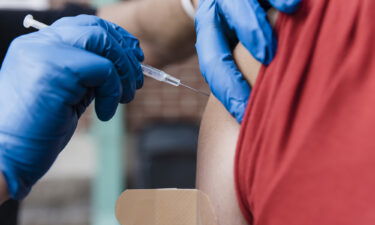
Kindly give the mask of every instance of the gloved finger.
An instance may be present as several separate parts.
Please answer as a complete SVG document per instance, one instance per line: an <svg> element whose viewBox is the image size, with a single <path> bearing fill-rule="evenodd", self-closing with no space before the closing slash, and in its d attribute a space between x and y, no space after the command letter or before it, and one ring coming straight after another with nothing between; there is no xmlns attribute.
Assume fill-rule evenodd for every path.
<svg viewBox="0 0 375 225"><path fill-rule="evenodd" d="M78 119L80 118L83 113L84 113L86 109L91 103L94 100L95 96L95 89L93 88L88 88L88 89L85 96L82 98L81 102L77 105L76 110Z"/></svg>
<svg viewBox="0 0 375 225"><path fill-rule="evenodd" d="M139 84L137 80L136 82L136 77L132 76L128 76L130 77L123 77L121 80L122 86L123 84L123 94L120 100L121 103L128 103L134 99L136 89L137 89ZM134 65L128 68L131 70L140 70L141 68L136 65ZM139 73L139 71L133 71L130 73ZM136 57L133 55L129 55L129 57ZM142 78L142 84L140 85L143 85L143 80Z"/></svg>
<svg viewBox="0 0 375 225"><path fill-rule="evenodd" d="M105 58L92 54L89 57L87 53L86 59L88 60L83 60L80 65L80 68L76 67L69 67L72 68L77 68L76 74L80 74L80 83L90 91L91 88L94 88L95 92L95 110L98 117L101 121L106 121L112 118L116 111L118 105L120 101L122 94L122 90L120 78L114 65L111 61ZM95 68L92 68L94 63L96 64Z"/></svg>
<svg viewBox="0 0 375 225"><path fill-rule="evenodd" d="M119 43L125 50L132 50L134 54L140 62L144 60L144 54L140 46L139 40L131 34L119 26L115 24L95 16L87 15L80 15L75 17L65 17L55 22L54 22L52 26L76 26L74 25L83 26L99 26L110 33Z"/></svg>
<svg viewBox="0 0 375 225"><path fill-rule="evenodd" d="M128 62L126 55L129 53L123 49L122 49L118 42L114 39L112 35L100 26L80 26L74 25L74 18L63 18L59 24L59 20L49 28L54 30L61 38L63 42L67 44L72 46L90 51L107 58L111 60L115 65L121 75L125 74ZM70 24L64 21L68 21L72 24ZM47 30L45 29L40 31L42 32Z"/></svg>
<svg viewBox="0 0 375 225"><path fill-rule="evenodd" d="M295 12L298 8L301 1L302 0L268 0L273 7L282 12L287 13L291 13Z"/></svg>
<svg viewBox="0 0 375 225"><path fill-rule="evenodd" d="M219 0L219 5L220 14L225 20L231 30L234 30L239 40L253 56L257 60L266 65L270 63L274 57L276 51L277 43L273 30L267 18L266 13L257 0L235 0L234 1Z"/></svg>
<svg viewBox="0 0 375 225"><path fill-rule="evenodd" d="M131 52L122 51L122 49L114 38L110 35L103 29L97 26L84 27L80 26L66 26L62 27L57 27L51 28L55 32L56 32L63 41L65 43L71 46L89 51L95 53L108 59L114 64L122 81L130 77L135 77L139 76L139 68L135 68L138 62L134 62L134 58ZM135 79L128 79L132 81L135 83ZM45 29L40 31L49 32ZM123 98L127 98L125 95Z"/></svg>
<svg viewBox="0 0 375 225"><path fill-rule="evenodd" d="M123 94L120 100L121 103L128 103L132 101L134 99L135 95L136 85L135 87L134 82L130 81L130 80L135 78L130 77L120 81L122 82L124 86L124 90L125 94Z"/></svg>
<svg viewBox="0 0 375 225"><path fill-rule="evenodd" d="M115 34L119 34L122 36L118 37L114 37L118 40L126 40L126 45L124 42L120 43L124 48L130 48L126 46L130 46L134 54L140 62L144 61L144 54L140 46L140 43L138 39L121 27L115 24L112 24L113 28L118 32Z"/></svg>
<svg viewBox="0 0 375 225"><path fill-rule="evenodd" d="M45 61L55 68L56 71L62 71L61 73L53 77L49 77L49 85L53 87L59 87L60 93L66 103L76 108L78 117L84 110L80 106L86 107L88 103L83 101L90 101L91 97L87 95L94 90L96 114L100 120L105 121L109 120L115 113L122 94L122 90L120 78L114 65L113 62L106 58L84 50L68 46L60 46L58 51L62 54L69 54L69 57L59 57L58 63L57 65L56 60ZM53 43L51 47L54 48Z"/></svg>
<svg viewBox="0 0 375 225"><path fill-rule="evenodd" d="M103 121L107 121L111 119L115 113L119 102L121 97L121 92L120 79L112 65L108 76L104 83L95 89L95 110L99 119Z"/></svg>
<svg viewBox="0 0 375 225"><path fill-rule="evenodd" d="M139 89L143 86L144 79L143 78L143 72L140 64L138 63L133 54L129 54L129 57L134 59L129 61L134 64L133 65L132 67L129 67L135 71L133 72L137 74L141 74L141 76L131 77L129 77L129 78L133 79L131 83L132 84L134 84L134 80L136 84L135 86L133 85L134 88ZM140 79L141 78L143 79Z"/></svg>
<svg viewBox="0 0 375 225"><path fill-rule="evenodd" d="M131 61L135 64L135 65L137 77L136 78L136 89L138 89L142 88L144 81L144 75L142 71L141 64L136 62L142 62L144 59L144 54L140 47L140 45L139 41L135 37L125 30L117 25L113 24L114 29L119 33L116 33L115 39L119 41L122 46L123 48L127 48L126 44L127 45L130 45L133 53L133 55L129 55L129 57L134 57L135 55L136 59ZM124 41L121 42L120 40L125 40L123 39L127 40L127 43L123 42ZM124 102L129 102L132 98L128 100ZM122 34L120 36L116 35L118 34Z"/></svg>
<svg viewBox="0 0 375 225"><path fill-rule="evenodd" d="M123 49L127 49L131 51L133 54L129 54L129 57L134 59L130 60L134 65L136 77L136 89L140 89L143 85L144 81L144 77L141 66L139 62L142 62L144 59L144 54L141 48L140 49L140 44L137 38L136 38L131 34L119 26L115 24L102 20L100 20L99 23L103 27L109 27L107 28L113 36L119 43L122 47ZM122 99L121 103L126 103L131 101L134 97L134 96L131 98L127 98L127 100ZM129 85L125 83L127 79L124 79L123 85L125 86L129 86ZM129 95L124 95L127 96Z"/></svg>
<svg viewBox="0 0 375 225"><path fill-rule="evenodd" d="M53 25L57 27L62 26L62 27L69 26L94 26L103 28L103 30L108 32L114 40L116 40L121 47L124 54L127 53L126 55L131 59L128 60L132 62L136 68L131 70L135 72L136 79L137 89L141 88L143 85L143 81L144 77L141 69L140 62L144 60L144 56L143 52L140 47L139 40L122 28L112 23L99 18L100 17L85 15L81 15L76 17L65 17L55 22ZM129 69L130 68L118 68L121 75L121 71ZM137 57L130 56L132 54ZM121 79L125 81L127 79Z"/></svg>
<svg viewBox="0 0 375 225"><path fill-rule="evenodd" d="M213 93L223 104L232 115L241 123L250 93L250 88L248 84L244 79L241 73L234 62L232 54L222 27L220 23L220 19L217 16L216 8L213 0L206 0L201 3L196 15L196 26L197 38L196 47L198 54L201 71L209 85Z"/></svg>

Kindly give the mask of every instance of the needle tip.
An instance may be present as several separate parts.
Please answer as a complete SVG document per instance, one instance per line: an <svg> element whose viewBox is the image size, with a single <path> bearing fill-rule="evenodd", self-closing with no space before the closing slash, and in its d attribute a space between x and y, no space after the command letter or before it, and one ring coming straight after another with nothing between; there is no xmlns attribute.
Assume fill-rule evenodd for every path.
<svg viewBox="0 0 375 225"><path fill-rule="evenodd" d="M202 95L209 97L209 94L205 92L199 90L191 87L182 83L180 83L180 85L186 88Z"/></svg>

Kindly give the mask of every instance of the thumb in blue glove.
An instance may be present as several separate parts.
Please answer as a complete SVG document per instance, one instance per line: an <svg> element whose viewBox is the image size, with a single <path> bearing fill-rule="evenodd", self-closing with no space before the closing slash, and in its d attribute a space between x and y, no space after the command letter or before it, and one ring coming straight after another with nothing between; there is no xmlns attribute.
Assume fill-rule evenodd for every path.
<svg viewBox="0 0 375 225"><path fill-rule="evenodd" d="M257 0L201 0L196 16L196 25L197 41L196 46L198 54L201 71L209 85L213 93L223 104L232 115L236 118L238 122L242 121L245 110L251 90L249 86L238 69L233 59L232 52L235 45L240 41L253 56L257 60L266 65L270 63L275 55L277 43L272 28L267 19L266 13ZM274 7L280 11L288 13L294 12L298 7L301 0L270 0L269 3Z"/></svg>
<svg viewBox="0 0 375 225"><path fill-rule="evenodd" d="M137 39L124 30L117 26L93 16L84 16L73 17L61 19L49 27L37 32L17 38L11 45L3 64L0 75L0 168L8 184L8 189L12 198L20 199L26 196L35 182L46 173L60 152L66 145L75 131L78 120L92 100L95 99L95 109L99 119L105 121L110 119L115 113L118 103L125 103L132 100L136 89L141 87L143 83L143 76L139 62L143 60L143 54Z"/></svg>

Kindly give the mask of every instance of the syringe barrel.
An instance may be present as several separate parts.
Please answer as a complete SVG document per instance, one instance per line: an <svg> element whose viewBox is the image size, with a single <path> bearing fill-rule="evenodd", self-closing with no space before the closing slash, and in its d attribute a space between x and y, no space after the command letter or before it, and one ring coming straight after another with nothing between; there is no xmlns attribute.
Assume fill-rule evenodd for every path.
<svg viewBox="0 0 375 225"><path fill-rule="evenodd" d="M164 72L152 67L147 65L141 64L142 71L144 74L145 75L155 79L159 81L164 81L165 79L166 74Z"/></svg>
<svg viewBox="0 0 375 225"><path fill-rule="evenodd" d="M180 86L181 82L180 80L174 77L167 74L166 74L167 76L165 78L164 82L165 82L172 85L176 86Z"/></svg>
<svg viewBox="0 0 375 225"><path fill-rule="evenodd" d="M142 70L142 71L146 77L147 76L157 80L163 82L176 86L179 86L180 84L180 80L174 77L169 75L166 73L162 71L147 65L141 64Z"/></svg>

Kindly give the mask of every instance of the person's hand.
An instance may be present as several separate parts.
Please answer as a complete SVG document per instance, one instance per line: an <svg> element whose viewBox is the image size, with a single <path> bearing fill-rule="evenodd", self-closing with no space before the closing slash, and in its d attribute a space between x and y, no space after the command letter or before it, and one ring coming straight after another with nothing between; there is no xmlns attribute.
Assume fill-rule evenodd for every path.
<svg viewBox="0 0 375 225"><path fill-rule="evenodd" d="M33 185L50 167L60 152L66 145L75 131L78 120L92 100L95 99L95 108L97 116L104 121L109 120L114 114L119 103L126 103L132 100L136 89L143 85L143 76L139 62L143 60L143 53L139 46L138 40L122 28L93 16L82 15L77 17L63 18L52 25L37 32L17 38L11 45L0 72L0 168L6 179L11 198L20 199L27 195Z"/></svg>
<svg viewBox="0 0 375 225"><path fill-rule="evenodd" d="M275 55L277 43L272 28L267 19L266 13L257 0L200 0L198 9L196 15L196 27L197 39L196 46L198 54L200 67L202 73L209 85L213 93L236 119L240 123L243 117L250 93L250 87L238 69L233 59L232 52L235 45L240 41L253 56L257 60L266 65L270 63ZM289 13L294 12L297 8L301 0L269 0L271 6L282 12Z"/></svg>

